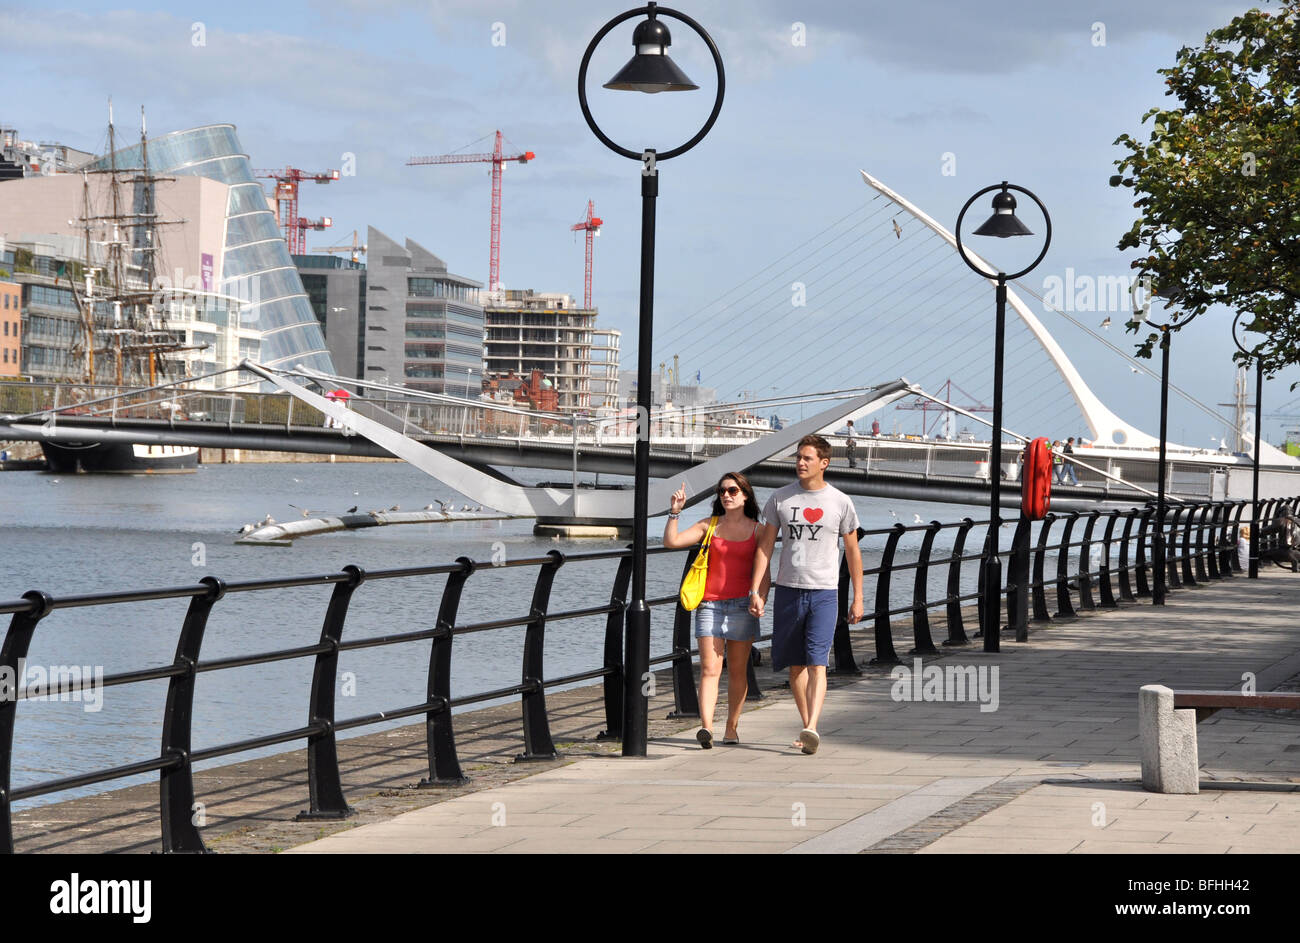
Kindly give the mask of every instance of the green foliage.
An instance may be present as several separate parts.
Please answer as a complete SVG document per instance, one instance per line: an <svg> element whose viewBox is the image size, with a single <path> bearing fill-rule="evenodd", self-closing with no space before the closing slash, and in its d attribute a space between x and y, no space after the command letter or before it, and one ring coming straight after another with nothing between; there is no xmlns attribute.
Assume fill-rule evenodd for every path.
<svg viewBox="0 0 1300 943"><path fill-rule="evenodd" d="M1300 0L1283 0L1276 15L1254 9L1207 35L1203 47L1179 49L1175 66L1159 70L1179 107L1150 109L1141 120L1152 124L1150 139L1144 142L1124 133L1114 143L1127 149L1111 185L1133 188L1140 215L1117 245L1145 253L1131 265L1152 286L1152 318L1170 322L1174 331L1213 305L1222 304L1239 313L1243 330L1238 336L1261 360L1270 375L1300 359ZM1138 356L1150 357L1159 336L1150 333L1139 346ZM1136 319L1127 325L1134 333L1144 326ZM1250 358L1234 352L1240 363Z"/></svg>

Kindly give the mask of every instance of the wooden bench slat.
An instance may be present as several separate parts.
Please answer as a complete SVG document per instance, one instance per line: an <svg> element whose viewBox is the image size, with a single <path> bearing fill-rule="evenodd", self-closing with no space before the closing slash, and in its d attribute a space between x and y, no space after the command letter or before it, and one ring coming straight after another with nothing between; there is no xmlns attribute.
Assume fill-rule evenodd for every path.
<svg viewBox="0 0 1300 943"><path fill-rule="evenodd" d="M1239 691L1174 691L1174 708L1223 708L1285 710L1289 709L1300 710L1300 693L1280 692L1269 692L1253 694L1245 694Z"/></svg>

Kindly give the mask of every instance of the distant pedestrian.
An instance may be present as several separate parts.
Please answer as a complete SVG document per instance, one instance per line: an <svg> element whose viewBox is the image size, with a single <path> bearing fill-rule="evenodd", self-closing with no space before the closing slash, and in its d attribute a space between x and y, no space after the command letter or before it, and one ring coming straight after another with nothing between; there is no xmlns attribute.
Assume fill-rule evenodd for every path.
<svg viewBox="0 0 1300 943"><path fill-rule="evenodd" d="M1063 462L1061 454L1061 447L1062 443L1058 440L1053 440L1050 447L1052 458L1053 467L1052 472L1052 477L1055 482L1060 483L1061 479L1061 470Z"/></svg>
<svg viewBox="0 0 1300 943"><path fill-rule="evenodd" d="M873 419L871 427L871 435L874 437L878 437L880 434L880 424L878 419Z"/></svg>
<svg viewBox="0 0 1300 943"><path fill-rule="evenodd" d="M845 443L847 460L850 468L856 468L856 442L854 424L853 420L847 420L847 431Z"/></svg>
<svg viewBox="0 0 1300 943"><path fill-rule="evenodd" d="M1061 468L1060 483L1065 485L1067 476L1070 479L1069 484L1076 486L1079 484L1074 465L1069 459L1063 458ZM1073 447L1074 437L1069 437L1062 449L1063 455L1072 455L1074 451Z"/></svg>

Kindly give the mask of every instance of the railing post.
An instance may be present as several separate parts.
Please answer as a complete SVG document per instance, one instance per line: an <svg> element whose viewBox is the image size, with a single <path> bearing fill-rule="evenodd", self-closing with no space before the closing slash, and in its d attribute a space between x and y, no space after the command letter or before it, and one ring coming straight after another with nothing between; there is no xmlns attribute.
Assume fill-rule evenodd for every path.
<svg viewBox="0 0 1300 943"><path fill-rule="evenodd" d="M1122 515L1124 519L1124 525L1119 543L1118 569L1119 599L1126 601L1135 601L1130 580L1129 557L1129 544L1131 537L1132 525L1137 511L1131 510L1127 512L1115 512Z"/></svg>
<svg viewBox="0 0 1300 943"><path fill-rule="evenodd" d="M308 737L308 763L310 809L296 815L296 820L347 818L355 812L347 803L342 788L338 762L335 729L335 691L337 679L338 649L352 594L365 579L365 571L353 564L343 568L349 579L335 584L321 631L320 644L329 646L329 650L317 654L314 668L308 715L308 725L323 724L325 729Z"/></svg>
<svg viewBox="0 0 1300 943"><path fill-rule="evenodd" d="M25 684L24 672L19 670L27 655L28 649L38 623L52 611L54 599L46 593L34 590L24 593L22 598L32 602L31 611L14 613L0 653L0 667L12 681L12 688L0 698L0 854L14 854L10 797L11 789L12 747L19 688Z"/></svg>
<svg viewBox="0 0 1300 943"><path fill-rule="evenodd" d="M161 754L163 758L174 758L178 764L160 770L160 810L163 853L206 853L206 849L194 820L195 804L192 770L190 761L192 716L197 664L208 617L212 608L226 593L225 583L216 577L206 576L199 581L207 587L206 593L192 597L179 637L173 665L185 669L185 673L172 676L169 683L162 733Z"/></svg>
<svg viewBox="0 0 1300 943"><path fill-rule="evenodd" d="M1155 511L1153 507L1149 506L1138 511L1140 515L1140 520L1134 573L1136 582L1136 597L1148 597L1152 595L1147 574L1148 566L1146 554L1147 537L1148 529Z"/></svg>
<svg viewBox="0 0 1300 943"><path fill-rule="evenodd" d="M1009 563L1007 603L1008 629L1015 632L1016 642L1028 642L1028 625L1030 566L1030 519L1021 513L1013 537Z"/></svg>
<svg viewBox="0 0 1300 943"><path fill-rule="evenodd" d="M1179 575L1177 545L1177 537L1178 533L1177 522L1185 505L1175 505L1166 509L1166 516L1168 524L1168 532L1166 536L1165 545L1167 549L1166 558L1166 579L1167 589L1176 589L1182 587L1182 580Z"/></svg>
<svg viewBox="0 0 1300 943"><path fill-rule="evenodd" d="M1218 522L1222 504L1216 501L1208 505L1202 515L1200 528L1198 532L1198 559L1202 561L1202 567L1207 573L1209 579L1220 580L1219 555ZM1208 540L1206 535L1207 520L1209 528Z"/></svg>
<svg viewBox="0 0 1300 943"><path fill-rule="evenodd" d="M1191 505L1185 509L1186 513L1183 517L1183 524L1182 537L1183 551L1181 559L1181 565L1183 580L1188 586L1198 586L1198 581L1193 572L1193 552L1191 539L1193 531L1193 520L1199 505Z"/></svg>
<svg viewBox="0 0 1300 943"><path fill-rule="evenodd" d="M1091 611L1097 609L1092 593L1091 578L1091 556L1092 536L1096 521L1100 515L1100 511L1095 509L1087 513L1087 520L1080 547L1078 580L1079 592L1079 609L1086 611Z"/></svg>
<svg viewBox="0 0 1300 943"><path fill-rule="evenodd" d="M1234 574L1244 572L1244 568L1241 564L1236 546L1239 538L1241 521L1247 502L1243 500L1238 502L1235 515L1230 515L1231 521L1225 531L1225 559Z"/></svg>
<svg viewBox="0 0 1300 943"><path fill-rule="evenodd" d="M842 556L837 583L837 621L833 639L833 648L835 664L834 674L843 675L859 675L863 672L858 666L853 654L850 631L847 616L850 602L851 578L848 567L847 554ZM859 526L856 533L859 544L866 531Z"/></svg>
<svg viewBox="0 0 1300 943"><path fill-rule="evenodd" d="M597 740L618 740L622 738L623 722L623 689L624 681L623 658L623 629L627 600L627 596L632 574L631 548L627 547L626 555L621 556L612 586L604 640L603 666L606 671L603 681L603 689L606 723L606 728L597 735Z"/></svg>
<svg viewBox="0 0 1300 943"><path fill-rule="evenodd" d="M1077 614L1072 604L1069 589L1068 567L1070 556L1070 539L1073 527L1079 516L1079 512L1075 511L1066 515L1066 524L1058 552L1056 582L1058 609L1055 618L1075 618Z"/></svg>
<svg viewBox="0 0 1300 943"><path fill-rule="evenodd" d="M699 717L700 713L693 669L691 646L691 612L683 608L679 599L674 607L671 672L673 681L674 709L667 715L668 719ZM688 555L684 565L682 579L686 576L702 548L697 545Z"/></svg>
<svg viewBox="0 0 1300 943"><path fill-rule="evenodd" d="M940 521L932 520L926 529L920 548L913 590L912 615L914 646L909 654L913 656L938 654L931 637L927 607L929 562L934 539L942 525Z"/></svg>
<svg viewBox="0 0 1300 943"><path fill-rule="evenodd" d="M557 758L557 753L550 732L545 700L544 679L544 631L555 572L565 563L565 556L558 550L551 550L546 554L550 559L540 566L530 609L530 619L525 632L521 683L530 687L522 693L521 700L525 751L515 761L522 761Z"/></svg>
<svg viewBox="0 0 1300 943"><path fill-rule="evenodd" d="M1101 608L1117 608L1117 603L1114 596L1111 581L1111 551L1115 526L1118 520L1119 510L1114 510L1107 513L1108 518L1102 541L1101 565L1098 576L1098 580Z"/></svg>
<svg viewBox="0 0 1300 943"><path fill-rule="evenodd" d="M969 644L964 628L961 606L961 567L966 537L973 524L973 519L967 517L962 520L955 537L950 559L946 591L946 617L948 637L943 644L947 646L956 646Z"/></svg>
<svg viewBox="0 0 1300 943"><path fill-rule="evenodd" d="M1049 512L1043 519L1035 549L1031 587L1033 615L1034 621L1050 621L1052 617L1047 608L1045 593L1046 584L1045 577L1045 559L1050 529L1057 516Z"/></svg>
<svg viewBox="0 0 1300 943"><path fill-rule="evenodd" d="M874 631L876 655L870 663L879 665L900 663L893 645L889 613L889 595L890 579L896 547L905 529L904 524L896 523L891 529L884 548L878 570L874 606Z"/></svg>
<svg viewBox="0 0 1300 943"><path fill-rule="evenodd" d="M464 584L477 567L473 559L463 556L456 559L459 569L449 573L440 604L430 655L426 699L432 705L426 714L426 735L429 769L429 777L419 782L421 788L462 784L467 781L460 768L455 744L450 699L451 659L455 625Z"/></svg>

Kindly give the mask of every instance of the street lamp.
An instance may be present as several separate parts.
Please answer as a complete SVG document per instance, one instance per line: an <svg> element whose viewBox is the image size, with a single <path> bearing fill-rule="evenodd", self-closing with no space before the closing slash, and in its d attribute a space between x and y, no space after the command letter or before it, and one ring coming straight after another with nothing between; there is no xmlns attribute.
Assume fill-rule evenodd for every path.
<svg viewBox="0 0 1300 943"><path fill-rule="evenodd" d="M646 600L646 575L651 373L656 198L658 194L657 163L685 153L699 143L717 121L726 85L720 52L707 32L688 16L652 3L622 13L607 22L593 37L582 58L578 76L578 98L584 118L597 139L617 154L641 162L642 218L637 390L638 433L635 448L635 487L633 525L633 563L631 595L626 618L624 678L623 756L647 755L650 615ZM652 93L698 89L668 56L671 35L659 16L681 20L703 39L711 54L717 75L717 91L712 111L701 129L684 144L662 152L648 147L639 152L618 145L599 128L591 113L586 94L587 65L600 41L618 24L642 14L647 18L633 30L634 57L603 87L614 90Z"/></svg>
<svg viewBox="0 0 1300 943"><path fill-rule="evenodd" d="M1007 282L1025 275L1037 266L1046 255L1051 239L1051 220L1045 206L1030 190L1005 182L986 187L971 196L960 211L955 228L955 239L959 253L967 266L986 279L996 278L996 310L993 427L989 474L991 488L988 554L984 562L984 652L1000 651L1000 594L1002 570L999 553L1001 451L1003 398L1002 391ZM961 228L966 212L980 196L998 190L992 201L993 215L974 231L975 235L1003 238L1033 234L1015 214L1016 200L1010 191L1015 190L1030 197L1042 212L1046 226L1045 240L1040 253L1027 267L1009 275L1000 271L994 274L976 265L967 254L962 241Z"/></svg>
<svg viewBox="0 0 1300 943"><path fill-rule="evenodd" d="M1262 402L1262 380L1263 372L1262 359L1245 348L1237 337L1238 324L1243 312L1239 312L1232 323L1232 336L1234 343L1243 354L1252 356L1255 365L1256 383L1252 487L1252 512L1249 548L1248 578L1258 578L1259 481L1261 436Z"/></svg>
<svg viewBox="0 0 1300 943"><path fill-rule="evenodd" d="M1152 599L1153 605L1164 605L1166 596L1167 553L1164 529L1166 509L1168 389L1169 383L1170 344L1172 335L1171 324L1154 322L1149 319L1150 298L1144 297L1140 305L1135 292L1133 300L1134 322L1147 324L1161 332L1160 343L1162 354L1160 418L1156 524L1153 548L1153 566ZM1190 323L1199 312L1195 312L1181 324Z"/></svg>

